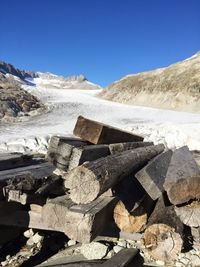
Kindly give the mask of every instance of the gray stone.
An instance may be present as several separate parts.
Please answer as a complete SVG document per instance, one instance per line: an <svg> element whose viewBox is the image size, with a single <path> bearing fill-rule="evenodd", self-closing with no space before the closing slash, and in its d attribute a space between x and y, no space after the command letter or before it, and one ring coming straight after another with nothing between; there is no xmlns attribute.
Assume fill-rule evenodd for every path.
<svg viewBox="0 0 200 267"><path fill-rule="evenodd" d="M127 246L127 242L124 240L119 240L117 243L118 246L126 248Z"/></svg>
<svg viewBox="0 0 200 267"><path fill-rule="evenodd" d="M34 243L36 244L41 242L43 239L42 235L41 237L37 232L32 238Z"/></svg>
<svg viewBox="0 0 200 267"><path fill-rule="evenodd" d="M67 244L68 246L72 246L76 245L76 241L71 239L72 240L69 240Z"/></svg>
<svg viewBox="0 0 200 267"><path fill-rule="evenodd" d="M34 235L33 231L34 230L30 229L24 232L24 236L27 238L29 238Z"/></svg>
<svg viewBox="0 0 200 267"><path fill-rule="evenodd" d="M118 245L117 245L113 247L114 252L117 253L123 249L125 247L122 247Z"/></svg>
<svg viewBox="0 0 200 267"><path fill-rule="evenodd" d="M92 243L82 245L81 249L80 250L84 257L88 259L88 260L101 259L105 257L108 251L108 247L106 245L96 242L90 242Z"/></svg>

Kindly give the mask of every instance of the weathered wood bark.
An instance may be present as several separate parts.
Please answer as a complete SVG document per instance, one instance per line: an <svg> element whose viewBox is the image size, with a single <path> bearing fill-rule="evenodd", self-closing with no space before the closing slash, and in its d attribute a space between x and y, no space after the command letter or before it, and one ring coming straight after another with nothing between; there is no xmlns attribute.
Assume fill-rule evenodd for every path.
<svg viewBox="0 0 200 267"><path fill-rule="evenodd" d="M143 187L149 196L154 200L158 199L162 194L164 192L164 188L163 186L170 161L171 160L172 152L173 151L169 150L165 152L164 152L151 160L143 169L138 172L135 176L139 182Z"/></svg>
<svg viewBox="0 0 200 267"><path fill-rule="evenodd" d="M161 260L167 262L176 259L178 255L181 251L183 243L182 236L183 229L183 225L179 218L176 215L173 206L165 206L165 203L163 197L160 197L151 216L150 216L148 224L144 234L144 244L149 253L153 258L157 260Z"/></svg>
<svg viewBox="0 0 200 267"><path fill-rule="evenodd" d="M117 143L126 142L143 141L143 137L124 131L102 123L85 118L81 116L79 116L76 123L74 130L74 135L77 136L94 144L102 144Z"/></svg>
<svg viewBox="0 0 200 267"><path fill-rule="evenodd" d="M200 202L198 201L192 201L192 202L186 205L178 207L176 205L175 210L175 211L177 215L184 224L189 226L192 227L200 227Z"/></svg>
<svg viewBox="0 0 200 267"><path fill-rule="evenodd" d="M150 199L151 198L147 195L146 194L140 201L136 203L130 212L128 210L122 201L119 201L116 205L114 211L114 218L115 222L120 230L129 233L137 233L142 231L146 228L148 218L154 206L154 201Z"/></svg>
<svg viewBox="0 0 200 267"><path fill-rule="evenodd" d="M199 191L200 183L200 170L196 162L193 158L191 153L188 148L189 147L184 146L174 151L171 160L167 173L164 185L164 187L172 204L176 205L185 203L192 199L196 199L200 197L200 189Z"/></svg>
<svg viewBox="0 0 200 267"><path fill-rule="evenodd" d="M56 167L60 168L66 171L68 168L73 148L78 147L82 147L89 144L87 143L89 142L82 141L81 139L75 138L62 137L56 136L51 137L51 138L48 150L46 157L49 161L53 163Z"/></svg>
<svg viewBox="0 0 200 267"><path fill-rule="evenodd" d="M128 249L124 249L120 251L110 259L105 262L106 263L101 264L102 267L123 267L127 266L131 261L132 263L133 258L137 255L138 251L139 250L134 248L130 248Z"/></svg>
<svg viewBox="0 0 200 267"><path fill-rule="evenodd" d="M0 171L0 182L3 182L9 179L13 179L19 177L26 176L30 176L35 178L38 179L51 175L55 169L55 168L52 164L48 162L44 162L44 163L37 164L24 167L21 167L13 169Z"/></svg>
<svg viewBox="0 0 200 267"><path fill-rule="evenodd" d="M95 237L99 235L106 226L112 219L113 210L116 203L117 199L113 197L100 197L95 201L89 204L85 205L76 205L71 201L67 195L50 200L51 201L44 205L45 206L31 205L31 210L27 211L23 209L23 206L15 205L19 203L10 202L5 205L0 203L0 225L9 225L13 226L26 227L38 229L58 231L63 232L70 238L83 243L87 243L92 241Z"/></svg>
<svg viewBox="0 0 200 267"><path fill-rule="evenodd" d="M47 178L36 179L30 175L25 175L21 174L23 175L17 177L10 181L8 183L3 189L4 195L7 199L9 201L13 201L18 202L24 205L27 204L34 204L32 203L43 205L48 197L56 197L65 194L65 192L63 184L63 180L62 178L55 175L52 175Z"/></svg>
<svg viewBox="0 0 200 267"><path fill-rule="evenodd" d="M124 177L144 166L144 164L164 150L164 146L162 145L144 147L126 151L122 153L117 154L108 156L92 162L86 163L72 170L72 171L65 175L65 186L70 189L70 198L76 203L89 203L95 199L110 188L112 187Z"/></svg>
<svg viewBox="0 0 200 267"><path fill-rule="evenodd" d="M12 169L18 167L29 165L33 160L31 155L19 153L1 153L0 156L0 171L8 169Z"/></svg>
<svg viewBox="0 0 200 267"><path fill-rule="evenodd" d="M107 145L109 146L110 153L113 154L120 153L127 150L131 150L136 148L149 146L154 145L153 142L128 142L124 143L116 143Z"/></svg>
<svg viewBox="0 0 200 267"><path fill-rule="evenodd" d="M93 161L102 157L106 157L106 156L110 155L109 147L106 145L88 145L90 146L78 147L73 147L71 155L68 170L71 170L76 167L88 161Z"/></svg>

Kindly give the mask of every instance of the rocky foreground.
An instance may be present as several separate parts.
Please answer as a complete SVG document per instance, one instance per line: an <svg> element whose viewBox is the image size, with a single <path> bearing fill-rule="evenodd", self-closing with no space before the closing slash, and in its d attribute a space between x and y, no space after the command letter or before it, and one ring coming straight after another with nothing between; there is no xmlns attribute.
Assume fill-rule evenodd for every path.
<svg viewBox="0 0 200 267"><path fill-rule="evenodd" d="M197 54L185 60L169 66L169 67L158 69L146 72L128 75L113 83L100 93L99 97L105 99L122 103L160 108L178 110L178 111L195 112L200 113L200 51Z"/></svg>

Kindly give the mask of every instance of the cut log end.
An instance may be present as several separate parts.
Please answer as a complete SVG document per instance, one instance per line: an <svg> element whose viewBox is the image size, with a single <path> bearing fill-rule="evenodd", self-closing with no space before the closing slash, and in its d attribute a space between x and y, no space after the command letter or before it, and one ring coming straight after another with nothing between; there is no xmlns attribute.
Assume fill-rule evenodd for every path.
<svg viewBox="0 0 200 267"><path fill-rule="evenodd" d="M129 233L134 233L142 231L147 222L147 213L144 211L137 215L133 215L129 213L122 201L119 201L116 206L114 210L114 219L116 224L122 232L123 231Z"/></svg>
<svg viewBox="0 0 200 267"><path fill-rule="evenodd" d="M191 203L184 206L179 207L175 207L175 211L177 215L184 224L189 226L192 227L200 227L200 202L198 201L192 201Z"/></svg>
<svg viewBox="0 0 200 267"><path fill-rule="evenodd" d="M167 225L163 224L153 224L146 229L144 235L144 245L145 247L148 251L151 257L152 257L157 260L161 260L166 262L169 261L175 260L178 256L178 255L181 251L183 243L183 241L180 234L176 232L175 233L175 229Z"/></svg>
<svg viewBox="0 0 200 267"><path fill-rule="evenodd" d="M97 198L100 190L100 185L93 172L87 169L82 165L74 169L67 177L67 178L65 182L65 186L66 188L70 188L70 197L73 202L77 204L81 204L82 203L86 204Z"/></svg>

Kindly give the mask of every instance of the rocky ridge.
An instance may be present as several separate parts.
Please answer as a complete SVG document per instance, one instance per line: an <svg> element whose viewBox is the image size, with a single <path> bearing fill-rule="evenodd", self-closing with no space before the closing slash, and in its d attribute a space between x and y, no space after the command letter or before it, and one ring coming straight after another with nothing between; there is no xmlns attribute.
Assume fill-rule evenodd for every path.
<svg viewBox="0 0 200 267"><path fill-rule="evenodd" d="M165 68L162 68L146 72L128 75L113 83L100 93L99 97L109 100L134 105L146 106L190 112L200 112L200 62L200 51L198 53L187 59Z"/></svg>

